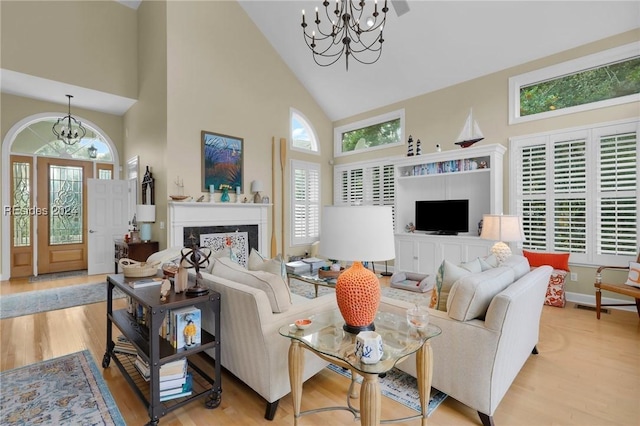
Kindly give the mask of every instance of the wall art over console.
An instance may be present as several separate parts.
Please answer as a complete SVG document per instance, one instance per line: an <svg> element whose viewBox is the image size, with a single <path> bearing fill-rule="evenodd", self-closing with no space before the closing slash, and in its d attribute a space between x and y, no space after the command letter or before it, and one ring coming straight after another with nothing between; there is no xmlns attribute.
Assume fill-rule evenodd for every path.
<svg viewBox="0 0 640 426"><path fill-rule="evenodd" d="M212 185L216 191L220 191L220 185L226 184L230 186L235 192L235 188L240 187L242 192L243 186L243 139L237 137L205 131L201 131L202 153L202 192L209 192Z"/></svg>

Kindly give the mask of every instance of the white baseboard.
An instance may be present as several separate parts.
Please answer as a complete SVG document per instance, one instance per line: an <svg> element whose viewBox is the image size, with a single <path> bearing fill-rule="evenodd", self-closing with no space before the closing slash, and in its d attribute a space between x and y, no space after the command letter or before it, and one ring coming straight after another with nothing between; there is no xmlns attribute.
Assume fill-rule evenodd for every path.
<svg viewBox="0 0 640 426"><path fill-rule="evenodd" d="M579 293L565 292L566 300L574 303L586 305L595 307L596 304L595 299L595 295L590 295ZM624 303L628 300L631 304L633 299L619 299L606 297L602 297L602 304L613 303ZM633 312L637 312L635 306L609 306L605 308L612 309L616 309L628 311Z"/></svg>

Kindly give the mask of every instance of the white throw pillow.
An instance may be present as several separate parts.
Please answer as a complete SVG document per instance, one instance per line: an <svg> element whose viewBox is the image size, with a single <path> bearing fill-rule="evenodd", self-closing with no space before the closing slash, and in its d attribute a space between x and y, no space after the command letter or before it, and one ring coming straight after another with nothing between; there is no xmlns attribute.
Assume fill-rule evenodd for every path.
<svg viewBox="0 0 640 426"><path fill-rule="evenodd" d="M500 264L501 267L508 267L513 269L515 276L514 281L519 279L525 275L530 272L531 268L528 259L524 256L515 254L508 257L505 261Z"/></svg>
<svg viewBox="0 0 640 426"><path fill-rule="evenodd" d="M456 281L461 278L472 273L479 273L482 271L480 263L478 259L457 265L446 260L443 261L438 271L436 278L436 283L433 289L432 302L431 307L442 311L446 311L447 299L451 288Z"/></svg>
<svg viewBox="0 0 640 426"><path fill-rule="evenodd" d="M285 312L290 308L292 304L290 292L287 283L280 275L262 271L249 271L242 266L237 264L227 257L222 257L215 260L213 268L212 275L224 278L246 285L262 290L267 294L273 312L278 313Z"/></svg>
<svg viewBox="0 0 640 426"><path fill-rule="evenodd" d="M515 275L512 268L497 267L478 274L471 274L463 277L454 283L449 293L447 304L447 313L449 317L461 321L465 321L477 318L484 318L487 310L493 298L512 283L513 284Z"/></svg>
<svg viewBox="0 0 640 426"><path fill-rule="evenodd" d="M278 255L272 259L265 258L256 250L252 248L248 260L248 269L252 271L260 270L279 275L287 282L286 266L280 255Z"/></svg>
<svg viewBox="0 0 640 426"><path fill-rule="evenodd" d="M493 254L492 254L482 258L483 257L478 258L481 265L482 271L498 267L499 263L497 257Z"/></svg>

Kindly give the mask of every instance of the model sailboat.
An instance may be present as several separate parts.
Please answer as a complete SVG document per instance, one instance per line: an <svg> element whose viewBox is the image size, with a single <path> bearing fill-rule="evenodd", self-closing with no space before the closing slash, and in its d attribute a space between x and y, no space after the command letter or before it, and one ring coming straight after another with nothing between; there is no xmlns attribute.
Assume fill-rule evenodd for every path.
<svg viewBox="0 0 640 426"><path fill-rule="evenodd" d="M455 143L456 145L460 145L462 148L466 148L483 139L484 137L481 131L477 122L473 118L472 109L470 112L465 122L464 126Z"/></svg>

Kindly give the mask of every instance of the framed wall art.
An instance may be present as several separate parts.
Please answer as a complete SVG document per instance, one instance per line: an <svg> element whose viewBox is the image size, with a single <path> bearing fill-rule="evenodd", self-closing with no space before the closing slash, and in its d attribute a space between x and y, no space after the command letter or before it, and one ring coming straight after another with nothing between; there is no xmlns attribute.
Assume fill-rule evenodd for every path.
<svg viewBox="0 0 640 426"><path fill-rule="evenodd" d="M202 155L202 192L210 192L212 185L215 191L221 191L221 185L229 185L235 193L237 187L240 187L241 193L243 188L243 139L237 137L215 133L207 131L201 131Z"/></svg>

